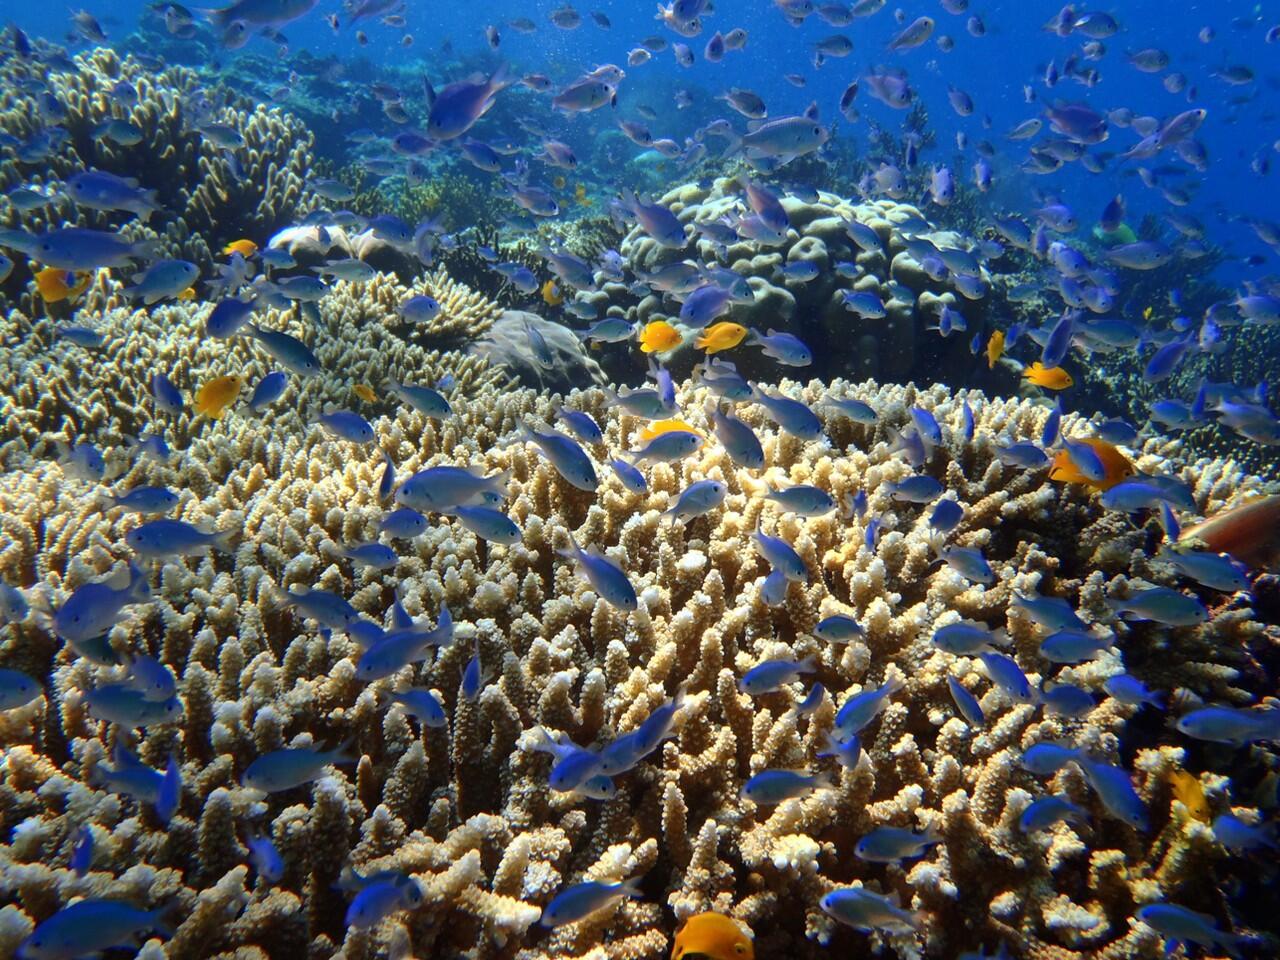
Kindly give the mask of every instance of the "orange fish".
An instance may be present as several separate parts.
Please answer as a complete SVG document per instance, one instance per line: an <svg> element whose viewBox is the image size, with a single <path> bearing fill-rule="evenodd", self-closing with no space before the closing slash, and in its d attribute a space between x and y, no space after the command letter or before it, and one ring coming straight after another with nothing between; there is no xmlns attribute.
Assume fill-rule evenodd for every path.
<svg viewBox="0 0 1280 960"><path fill-rule="evenodd" d="M197 414L207 416L213 419L219 419L236 399L245 382L243 377L236 375L231 375L216 378L205 383L196 393L194 407Z"/></svg>
<svg viewBox="0 0 1280 960"><path fill-rule="evenodd" d="M676 419L669 419L660 421L653 421L640 430L639 441L645 443L660 435L670 432L688 432L700 436L704 436L698 429L683 421Z"/></svg>
<svg viewBox="0 0 1280 960"><path fill-rule="evenodd" d="M644 327L640 335L641 350L647 353L668 351L679 345L682 341L680 334L669 322L658 320L650 323Z"/></svg>
<svg viewBox="0 0 1280 960"><path fill-rule="evenodd" d="M1058 482L1083 484L1096 491L1104 491L1108 490L1135 473L1136 469L1130 460L1115 446L1099 438L1087 438L1080 441L1089 446L1096 452L1104 467L1105 473L1103 479L1099 481L1091 480L1078 470L1065 449L1056 452L1049 474L1050 479Z"/></svg>
<svg viewBox="0 0 1280 960"><path fill-rule="evenodd" d="M191 301L196 299L196 294L194 286L187 288L178 294L177 298L178 300Z"/></svg>
<svg viewBox="0 0 1280 960"><path fill-rule="evenodd" d="M1183 803L1193 818L1206 823L1210 821L1210 808L1201 782L1198 777L1183 769L1173 769L1168 776L1173 798Z"/></svg>
<svg viewBox="0 0 1280 960"><path fill-rule="evenodd" d="M1055 390L1061 390L1072 386L1074 382L1073 378L1061 367L1046 368L1037 360L1023 370L1023 377L1033 383L1046 389Z"/></svg>
<svg viewBox="0 0 1280 960"><path fill-rule="evenodd" d="M541 288L541 293L542 297L547 304L551 306L558 306L564 302L564 298L563 294L555 281L548 279Z"/></svg>
<svg viewBox="0 0 1280 960"><path fill-rule="evenodd" d="M377 397L372 389L366 385L362 384L358 384L353 387L353 392L362 400L368 403L376 403Z"/></svg>
<svg viewBox="0 0 1280 960"><path fill-rule="evenodd" d="M748 332L744 326L730 322L718 322L707 328L695 341L695 347L705 350L706 354L711 354L736 347L746 336Z"/></svg>
<svg viewBox="0 0 1280 960"><path fill-rule="evenodd" d="M48 267L39 271L35 276L38 291L45 303L54 303L77 298L87 287L91 279L91 274L85 274L78 279L75 273L58 268Z"/></svg>
<svg viewBox="0 0 1280 960"><path fill-rule="evenodd" d="M1270 567L1280 552L1280 495L1271 495L1244 502L1222 510L1205 520L1182 530L1179 541L1200 540L1214 553L1225 553L1242 562L1261 567Z"/></svg>
<svg viewBox="0 0 1280 960"><path fill-rule="evenodd" d="M681 960L686 957L700 956L712 960L754 960L754 948L752 940L737 923L728 917L714 912L706 912L691 917L676 935L671 960Z"/></svg>
<svg viewBox="0 0 1280 960"><path fill-rule="evenodd" d="M1003 331L996 330L991 336L986 347L986 354L988 361L989 369L993 369L996 363L1003 354L1005 342L1005 335Z"/></svg>
<svg viewBox="0 0 1280 960"><path fill-rule="evenodd" d="M230 255L234 253L238 253L246 259L252 257L257 252L258 248L257 244L250 240L246 239L240 239L228 243L222 250L222 255Z"/></svg>
<svg viewBox="0 0 1280 960"><path fill-rule="evenodd" d="M585 184L580 183L575 186L574 194L576 202L582 206L591 206L593 203L593 199L587 196Z"/></svg>

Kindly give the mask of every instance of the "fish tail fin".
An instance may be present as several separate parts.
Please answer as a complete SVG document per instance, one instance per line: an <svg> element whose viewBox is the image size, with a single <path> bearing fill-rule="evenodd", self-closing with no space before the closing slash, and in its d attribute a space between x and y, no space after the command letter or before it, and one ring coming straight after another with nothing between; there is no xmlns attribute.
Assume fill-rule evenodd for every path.
<svg viewBox="0 0 1280 960"><path fill-rule="evenodd" d="M128 594L132 602L140 603L149 600L151 596L151 589L141 568L131 562L128 568L128 574L129 578L127 586Z"/></svg>
<svg viewBox="0 0 1280 960"><path fill-rule="evenodd" d="M361 753L356 746L355 738L351 737L344 741L330 753L331 758L329 762L335 765L358 762L361 757Z"/></svg>
<svg viewBox="0 0 1280 960"><path fill-rule="evenodd" d="M214 548L224 552L234 552L234 544L237 532L234 528L221 531L214 531L211 544Z"/></svg>
<svg viewBox="0 0 1280 960"><path fill-rule="evenodd" d="M621 883L621 892L626 896L630 898L642 898L643 894L639 886L642 876L629 878Z"/></svg>

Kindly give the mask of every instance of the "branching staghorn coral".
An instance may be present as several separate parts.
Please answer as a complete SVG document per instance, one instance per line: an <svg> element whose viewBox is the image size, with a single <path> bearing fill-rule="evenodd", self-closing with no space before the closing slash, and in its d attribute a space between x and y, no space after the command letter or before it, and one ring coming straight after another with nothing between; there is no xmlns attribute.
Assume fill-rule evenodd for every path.
<svg viewBox="0 0 1280 960"><path fill-rule="evenodd" d="M4 820L20 827L0 853L13 900L0 931L11 942L73 896L109 890L148 906L171 900L185 909L167 956L253 955L497 957L664 957L681 919L706 908L730 913L754 929L761 954L870 956L883 940L842 929L816 905L826 891L855 884L895 895L923 916L922 934L886 939L902 955L946 956L1004 939L1018 957L1157 957L1160 939L1129 919L1137 905L1166 897L1223 916L1205 872L1221 869L1226 853L1168 794L1179 735L1156 722L1135 742L1125 726L1135 711L1101 695L1101 682L1123 668L1115 651L1079 667L1056 668L1038 655L1042 630L1007 608L1015 591L1061 596L1115 638L1129 668L1176 699L1239 700L1258 678L1241 652L1264 634L1242 595L1215 606L1210 622L1190 629L1121 624L1103 600L1148 583L1178 582L1143 549L1151 533L1106 515L1089 492L1000 464L995 442L1038 435L1047 410L1031 402L864 383L782 387L813 405L828 393L862 398L882 415L876 428L826 417L827 445L779 434L754 404L738 412L764 439L769 475L737 469L714 442L681 463L650 466L648 495L631 494L607 471L596 496L572 489L532 447L510 441L521 418L552 419L550 399L483 379L443 424L397 407L374 422L400 476L438 462L509 472L507 510L524 534L511 548L483 542L442 516L417 540L396 542L399 566L384 573L353 567L337 548L377 537L379 456L280 413L266 423L236 415L184 438L172 464L136 463L116 486L161 482L186 493L180 516L239 533L232 553L168 562L149 571L156 595L108 635L117 651L150 650L177 674L185 716L135 737L140 758L157 769L175 752L186 788L167 832L146 805L90 787L90 772L125 735L86 714L82 692L113 672L74 658L34 622L4 628L0 661L50 679L46 698L2 715L10 755L0 776ZM135 518L96 510L91 489L48 461L7 460L0 500L13 543L0 555L0 576L52 601L122 565ZM368 685L354 677L359 647L341 631L328 635L281 602L284 589L331 589L378 623L397 595L410 615L434 623L446 603L458 625L454 643L429 662ZM676 736L599 802L552 791L531 731L539 725L591 746L633 729L683 686ZM912 404L932 410L948 434L926 467L967 509L950 542L983 548L999 579L985 589L934 563L927 507L891 500L887 484L913 472L888 443ZM930 642L935 628L961 617L1009 627L1012 654L1033 679L1072 680L1100 698L1087 717L1072 721L1008 699L973 658L945 654ZM1144 834L1108 817L1073 765L1046 781L1020 769L1019 751L1055 739L1130 769L1153 822ZM238 784L250 761L271 749L349 741L360 758L312 784L261 800ZM343 927L347 894L334 888L346 863L362 874L396 868L418 881L423 904L368 931ZM862 738L866 757L851 771L817 759L843 700L894 677L905 684ZM1175 471L1192 484L1197 513L1208 514L1259 486L1228 461L1184 464L1153 439L1134 458L1139 469ZM885 531L877 549L866 546L864 519L785 515L763 498L766 480L819 484L839 500L863 490ZM568 883L639 877L644 895L552 932L535 926L543 906ZM554 555L572 536L621 562L641 598L635 614L620 614ZM803 720L796 687L750 699L736 682L752 665L778 657L813 657L829 696ZM743 781L764 767L831 771L835 787L767 809L738 798ZM853 857L856 840L878 825L938 829L943 841L918 861L882 867ZM767 565L749 541L758 524L795 546L810 574L771 609L761 597ZM1032 798L1062 792L1089 812L1090 824L1025 835L1016 821ZM610 454L633 448L642 421L606 409L603 391L589 390L566 401L600 420ZM728 485L723 508L682 524L661 516L685 486L703 477ZM436 689L452 722L424 729L386 698L411 683ZM249 829L271 834L285 864L274 887L244 867ZM812 635L817 620L838 612L857 618L866 637L837 646ZM100 850L84 879L66 868L78 823L90 823ZM946 692L951 676L979 697L988 724L972 730ZM380 357L377 340L322 356L328 376L343 377L343 357ZM460 696L461 672L478 649L485 680L474 702ZM682 390L682 417L703 429L703 391ZM977 415L972 443L960 435L961 401ZM1208 771L1206 793L1216 812L1230 801ZM132 390L129 364L101 392ZM163 341L163 323L141 328L134 340ZM188 362L216 370L206 342ZM117 428L101 419L85 435L100 440Z"/></svg>

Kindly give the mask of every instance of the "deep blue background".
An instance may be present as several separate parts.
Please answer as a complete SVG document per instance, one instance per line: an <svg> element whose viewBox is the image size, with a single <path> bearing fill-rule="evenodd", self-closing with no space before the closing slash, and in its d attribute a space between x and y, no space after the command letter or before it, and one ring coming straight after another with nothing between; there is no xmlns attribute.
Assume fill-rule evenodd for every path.
<svg viewBox="0 0 1280 960"><path fill-rule="evenodd" d="M1001 135L1022 120L1038 114L1046 98L1082 99L1101 110L1127 106L1137 113L1166 117L1189 107L1185 95L1167 93L1159 76L1140 73L1126 62L1124 52L1157 45L1171 53L1170 71L1184 72L1210 115L1200 135L1212 157L1209 172L1198 176L1169 153L1152 162L1186 168L1191 176L1166 182L1197 185L1196 201L1187 211L1211 226L1211 237L1237 256L1219 272L1231 284L1274 269L1277 255L1258 242L1239 216L1280 220L1275 174L1258 174L1249 167L1259 156L1278 166L1280 45L1264 43L1266 30L1280 21L1280 8L1266 12L1256 2L1182 3L1171 0L1131 0L1105 8L1120 20L1123 32L1105 41L1108 55L1096 64L1103 81L1091 90L1068 81L1049 91L1041 81L1045 64L1077 50L1086 37L1058 38L1040 28L1059 8L1058 3L975 3L965 15L951 16L935 1L900 5L907 20L924 13L938 20L937 32L955 38L955 50L943 54L934 42L902 55L886 52L885 41L899 29L893 4L840 30L854 41L854 54L816 69L810 64L813 42L835 31L815 16L798 28L788 25L770 0L719 1L701 36L690 41L699 57L692 69L680 69L669 50L629 74L620 93L623 116L653 79L662 75L694 90L720 91L736 84L763 95L773 116L799 110L816 99L826 119L835 119L838 97L850 80L878 62L907 69L938 133L938 146L922 159L953 164L966 184L974 156L972 147L962 156L954 147L955 132L964 129L972 141L987 137L1002 151L996 166L1001 206L1031 205L1035 191L1058 191L1089 226L1112 194L1125 192L1134 224L1146 212L1164 212L1167 203L1116 162L1096 177L1075 166L1048 177L1029 177L1016 170L1028 145L1007 142ZM576 31L559 31L546 19L558 1L449 3L409 0L404 11L414 46L401 47L399 31L369 20L361 24L370 44L359 48L350 29L335 36L323 18L341 7L323 0L306 19L284 28L293 49L414 64L429 72L444 60L440 45L447 39L458 53L485 49L483 26L495 22L503 33L500 53L516 73L543 71L562 78L601 62L625 63L627 51L650 33L680 39L654 19L654 4L602 0L579 8L585 22ZM32 34L63 38L69 28L65 12L56 5L8 4L4 14ZM99 17L111 37L125 36L147 12L141 0L89 0L84 6ZM739 26L751 33L747 49L714 65L701 60L701 48L710 32ZM1254 84L1234 88L1210 75L1217 67L1245 63L1258 73ZM959 118L945 98L949 83L969 92L978 107L973 117ZM858 98L863 114L896 125L902 117L865 96ZM1116 129L1101 150L1121 152L1137 139L1130 131ZM512 17L529 17L539 25L536 34L522 36L504 25ZM987 36L974 39L964 23L975 12L986 21ZM588 15L598 8L612 19L612 30L598 29ZM781 79L785 73L803 73L810 81L800 90ZM1266 256L1261 267L1244 266L1239 259L1249 253ZM1216 29L1216 39L1205 45L1196 36L1206 24ZM1024 102L1023 84L1034 84L1039 101ZM246 49L270 53L271 45L257 38ZM655 136L664 135L662 119L652 124Z"/></svg>

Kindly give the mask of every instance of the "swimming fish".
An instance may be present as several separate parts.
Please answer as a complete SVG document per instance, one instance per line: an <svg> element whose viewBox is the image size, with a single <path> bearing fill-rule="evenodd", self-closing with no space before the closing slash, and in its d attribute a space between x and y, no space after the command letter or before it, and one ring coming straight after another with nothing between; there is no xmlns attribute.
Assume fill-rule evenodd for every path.
<svg viewBox="0 0 1280 960"><path fill-rule="evenodd" d="M670 960L683 960L687 957L700 957L706 960L755 960L753 941L741 926L721 913L707 912L694 915L687 920L675 937Z"/></svg>
<svg viewBox="0 0 1280 960"><path fill-rule="evenodd" d="M682 342L682 338L678 331L668 322L661 320L649 322L641 331L639 337L641 351L646 353L663 352L673 349Z"/></svg>
<svg viewBox="0 0 1280 960"><path fill-rule="evenodd" d="M205 382L195 394L194 407L196 414L219 420L238 396L245 383L244 378L238 375L227 375Z"/></svg>
<svg viewBox="0 0 1280 960"><path fill-rule="evenodd" d="M1096 456L1103 470L1101 479L1087 477L1067 449L1059 450L1054 456L1048 477L1056 482L1081 484L1100 492L1109 490L1135 474L1136 468L1126 455L1113 444L1099 438L1085 438L1078 443L1091 449Z"/></svg>
<svg viewBox="0 0 1280 960"><path fill-rule="evenodd" d="M46 303L55 303L78 298L87 288L93 276L90 272L79 276L74 272L54 267L46 267L35 273L35 279L38 293Z"/></svg>
<svg viewBox="0 0 1280 960"><path fill-rule="evenodd" d="M595 592L609 603L623 611L632 612L638 609L638 599L634 589L622 568L600 554L582 550L571 533L569 549L557 549L558 555L575 561Z"/></svg>
<svg viewBox="0 0 1280 960"><path fill-rule="evenodd" d="M1046 368L1037 360L1023 370L1023 377L1033 383L1046 389L1055 390L1062 390L1071 387L1075 381L1063 368L1056 366Z"/></svg>
<svg viewBox="0 0 1280 960"><path fill-rule="evenodd" d="M543 910L540 922L544 927L556 927L577 922L628 897L640 897L639 878L632 878L623 882L613 883L590 881L577 884L562 890Z"/></svg>
<svg viewBox="0 0 1280 960"><path fill-rule="evenodd" d="M707 327L698 337L695 341L695 347L704 350L708 355L736 347L746 337L748 332L746 328L738 324L729 322L720 322Z"/></svg>
<svg viewBox="0 0 1280 960"><path fill-rule="evenodd" d="M1005 345L1005 332L998 330L992 333L988 341L986 348L986 355L989 368L993 369L996 363L1003 354Z"/></svg>

